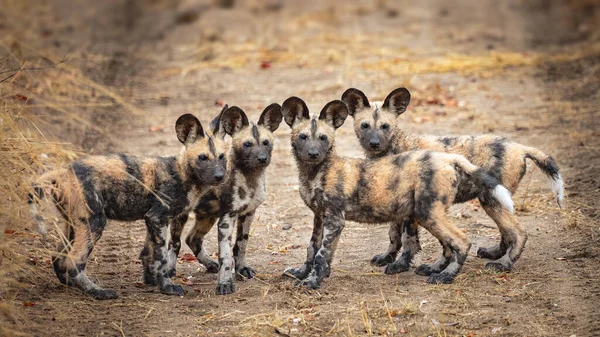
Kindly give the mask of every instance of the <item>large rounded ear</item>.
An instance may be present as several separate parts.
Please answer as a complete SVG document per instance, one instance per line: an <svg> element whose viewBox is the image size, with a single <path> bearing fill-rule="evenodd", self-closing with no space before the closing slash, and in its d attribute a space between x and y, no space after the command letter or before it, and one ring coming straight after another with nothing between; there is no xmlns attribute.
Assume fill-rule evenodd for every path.
<svg viewBox="0 0 600 337"><path fill-rule="evenodd" d="M348 115L348 109L345 103L339 100L335 100L326 104L319 115L319 119L324 121L336 129L343 125L344 122Z"/></svg>
<svg viewBox="0 0 600 337"><path fill-rule="evenodd" d="M369 102L367 98L363 92L355 88L349 88L342 94L341 100L347 105L349 114L352 116L354 116L356 112L361 110L365 108L369 108L370 106Z"/></svg>
<svg viewBox="0 0 600 337"><path fill-rule="evenodd" d="M263 125L273 133L279 126L283 118L280 104L274 103L264 109L258 121L258 125Z"/></svg>
<svg viewBox="0 0 600 337"><path fill-rule="evenodd" d="M232 136L244 127L249 125L248 118L243 110L236 106L233 106L222 112L218 121L218 132L226 134Z"/></svg>
<svg viewBox="0 0 600 337"><path fill-rule="evenodd" d="M310 117L309 111L304 101L297 97L293 96L285 100L282 106L282 111L283 117L286 123L291 127L296 123L302 120L311 118Z"/></svg>
<svg viewBox="0 0 600 337"><path fill-rule="evenodd" d="M228 109L228 106L229 105L225 104L222 109L220 113L210 122L210 130L212 131L213 135L219 135L219 128L220 124L219 121L224 112ZM222 131L221 136L224 137L225 133L223 132Z"/></svg>
<svg viewBox="0 0 600 337"><path fill-rule="evenodd" d="M181 143L186 144L192 143L200 138L204 137L204 132L200 122L196 117L191 114L185 114L180 116L176 122L175 128L177 137Z"/></svg>
<svg viewBox="0 0 600 337"><path fill-rule="evenodd" d="M395 114L399 115L405 112L410 102L410 94L408 90L402 87L394 90L387 96L382 106L383 109L388 109Z"/></svg>

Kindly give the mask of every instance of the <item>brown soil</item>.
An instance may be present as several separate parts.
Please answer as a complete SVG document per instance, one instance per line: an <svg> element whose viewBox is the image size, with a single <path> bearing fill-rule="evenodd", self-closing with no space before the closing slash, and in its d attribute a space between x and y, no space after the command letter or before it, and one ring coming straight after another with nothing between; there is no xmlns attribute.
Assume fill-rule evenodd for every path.
<svg viewBox="0 0 600 337"><path fill-rule="evenodd" d="M404 85L413 93L413 103L399 122L410 132L437 134L478 134L492 132L538 148L555 156L566 181L567 208L556 208L546 178L531 166L515 198L519 217L529 233L527 248L512 272L507 274L484 271L485 261L475 257L476 248L494 243L499 237L496 227L474 202L451 207L453 223L466 230L474 245L466 264L454 285L433 286L412 271L389 277L367 262L387 246L387 225L347 224L336 255L332 275L317 292L299 288L281 275L285 267L302 264L311 230L312 216L299 197L295 169L289 146L289 129L284 123L276 133L276 144L268 174L268 196L254 223L247 258L258 274L255 280L237 282L237 292L229 296L215 296L216 275L206 273L197 262L178 262L177 279L187 289L184 297L169 297L141 283L141 268L138 259L146 231L142 221L128 223L110 222L90 260L87 271L101 286L116 289L121 298L111 301L95 301L77 290L60 285L40 248L45 245L34 235L23 235L20 254L41 257L34 273L21 278L26 287L3 298L18 308L10 328L37 336L59 336L326 335L360 335L375 334L425 336L465 335L470 336L590 336L600 333L600 177L600 40L600 8L591 1L455 1L433 0L412 2L298 1L239 2L231 9L221 9L200 1L76 1L54 0L30 9L36 24L11 21L9 14L0 15L0 32L7 46L15 41L57 56L71 55L65 64L113 91L140 110L135 114L113 99L110 107L82 107L79 113L99 129L53 119L52 109L40 108L33 111L47 121L43 131L62 141L72 142L88 153L126 152L143 155L168 155L180 150L172 125L181 113L194 113L206 124L220 109L219 102L240 106L255 120L266 105L297 94L315 111L353 85L373 99L381 99L395 87ZM350 156L362 156L349 119L337 134L338 152ZM434 259L440 252L438 243L425 231L421 231L423 251L415 263ZM211 231L207 244L209 252L217 252L215 230Z"/></svg>

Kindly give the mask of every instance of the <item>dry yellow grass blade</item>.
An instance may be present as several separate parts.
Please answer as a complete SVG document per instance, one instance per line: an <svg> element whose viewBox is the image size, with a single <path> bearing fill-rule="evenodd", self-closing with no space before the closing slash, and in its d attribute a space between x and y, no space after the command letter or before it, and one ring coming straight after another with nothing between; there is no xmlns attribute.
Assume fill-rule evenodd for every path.
<svg viewBox="0 0 600 337"><path fill-rule="evenodd" d="M420 58L416 59L411 57L387 59L371 63L363 63L365 69L376 71L382 71L391 76L432 73L440 73L455 72L464 74L478 72L488 72L496 74L509 67L536 66L545 62L565 62L579 59L583 57L600 53L600 44L588 46L569 52L564 52L554 55L550 55L531 53L505 52L498 52L496 51L485 54L476 55L456 54L448 54L441 57L427 58Z"/></svg>

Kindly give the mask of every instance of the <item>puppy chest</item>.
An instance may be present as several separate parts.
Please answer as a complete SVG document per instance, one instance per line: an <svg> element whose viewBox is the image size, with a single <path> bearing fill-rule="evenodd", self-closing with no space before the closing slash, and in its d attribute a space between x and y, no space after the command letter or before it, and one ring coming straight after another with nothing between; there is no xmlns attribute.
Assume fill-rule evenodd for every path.
<svg viewBox="0 0 600 337"><path fill-rule="evenodd" d="M233 203L233 208L241 214L252 211L256 209L265 201L266 197L266 186L262 180L255 188L251 188L246 185L239 185L234 188Z"/></svg>

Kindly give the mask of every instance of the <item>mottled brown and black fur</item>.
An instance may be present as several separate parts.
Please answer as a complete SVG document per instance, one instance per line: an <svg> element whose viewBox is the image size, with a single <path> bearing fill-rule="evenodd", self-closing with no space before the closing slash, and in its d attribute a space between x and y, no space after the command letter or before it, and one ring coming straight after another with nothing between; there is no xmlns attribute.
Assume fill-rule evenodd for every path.
<svg viewBox="0 0 600 337"><path fill-rule="evenodd" d="M491 135L473 136L448 136L442 137L426 135L412 135L404 132L396 119L405 111L410 102L410 92L404 88L397 88L388 95L382 104L376 103L370 104L364 93L357 89L351 88L344 92L341 99L349 106L349 112L354 118L354 130L368 158L380 158L387 155L393 155L412 150L428 150L459 154L464 156L474 164L483 168L491 175L500 181L511 193L515 193L518 186L526 171L526 159L531 159L552 181L558 204L562 205L563 195L563 183L558 167L552 157L534 148L515 143L501 137ZM479 257L497 260L488 263L487 267L502 270L510 270L514 262L504 258L508 248L514 245L513 235L526 232L515 222L519 227L507 234L500 222L505 220L483 204L486 213L498 224L502 237L500 244L489 248L480 248L477 253ZM414 237L417 233L411 219L406 219L405 224L393 224L390 228L390 246L387 252L375 256L371 262L376 265L384 265L393 261L402 245L398 231L404 227L405 232L401 236L412 241L419 241ZM479 194L479 189L468 182L461 182L455 204L475 199ZM404 247L402 257L415 255L406 251L407 247ZM515 241L526 240L526 236Z"/></svg>
<svg viewBox="0 0 600 337"><path fill-rule="evenodd" d="M235 106L222 113L212 124L214 134L223 137L226 133L232 137L232 146L227 178L223 184L213 188L203 196L195 209L195 225L186 239L187 245L192 249L198 261L206 267L208 272L219 272L219 279L216 292L220 294L229 294L234 292L233 271L246 278L253 278L256 273L246 262L245 254L251 226L256 210L266 198L266 168L270 164L274 138L273 133L282 121L281 107L274 103L265 108L257 123L249 122L245 112ZM211 259L203 248L204 237L218 218L219 263ZM179 240L183 224L173 229L173 236L179 251ZM236 228L236 240L231 258L231 242L234 228Z"/></svg>
<svg viewBox="0 0 600 337"><path fill-rule="evenodd" d="M471 181L482 188L481 195L509 215L512 209L512 201L507 190L481 169L467 161L464 156L426 151L413 151L394 156L388 156L380 160L356 159L337 156L334 144L335 130L341 126L348 114L347 106L341 101L332 101L325 106L318 117L311 118L304 102L295 96L283 102L282 111L285 121L292 129L291 138L292 152L295 158L299 175L301 197L314 214L313 234L307 250L307 259L303 267L286 269L286 274L294 276L310 287L318 288L323 278L329 276L331 260L346 220L368 223L398 222L410 217L433 234L443 246L443 255L433 264L420 266L418 270L420 274L429 276L428 283L448 283L452 281L463 265L471 244L465 234L454 226L447 218L447 209L454 201L460 181L464 179Z"/></svg>
<svg viewBox="0 0 600 337"><path fill-rule="evenodd" d="M177 136L184 146L178 155L169 157L146 157L123 154L88 157L76 160L66 168L45 173L34 186L34 192L29 197L30 208L44 233L43 219L36 211L36 200L48 193L66 221L63 230L65 241L58 249L58 254L52 258L54 269L61 283L78 287L98 299L117 298L117 293L113 290L100 288L87 277L85 269L88 258L95 244L100 238L108 219L127 221L144 219L148 230L145 246L141 256L145 282L159 287L164 294L183 295L183 288L171 281L169 273L176 261L172 241L169 237L169 222L175 223L180 222L195 208L201 196L208 188L225 180L227 165L226 153L230 147L219 138L204 132L199 120L191 114L181 115L176 124Z"/></svg>

